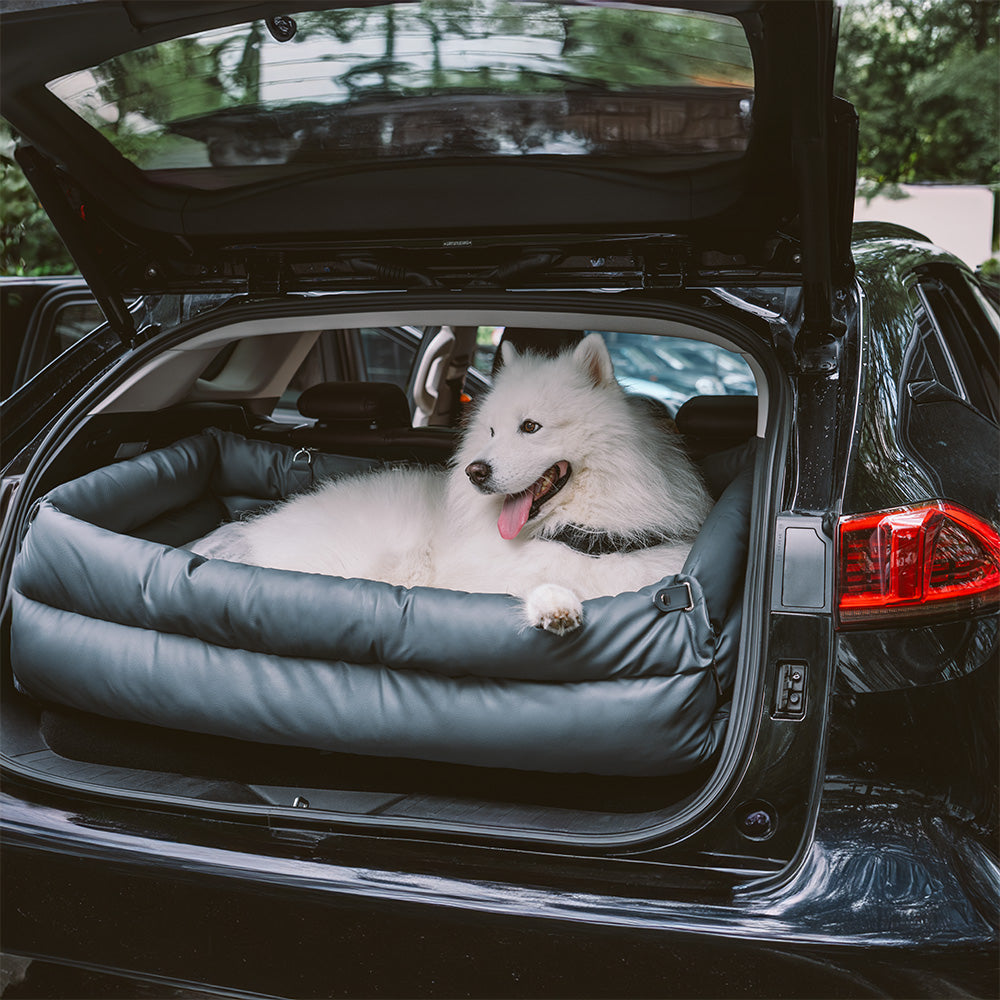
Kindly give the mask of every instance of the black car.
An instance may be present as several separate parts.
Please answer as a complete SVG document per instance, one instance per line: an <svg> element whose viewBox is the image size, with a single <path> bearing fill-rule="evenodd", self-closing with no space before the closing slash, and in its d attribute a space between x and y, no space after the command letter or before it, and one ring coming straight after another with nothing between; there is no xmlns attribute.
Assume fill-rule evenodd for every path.
<svg viewBox="0 0 1000 1000"><path fill-rule="evenodd" d="M20 136L17 157L108 320L35 373L3 403L2 948L9 953L171 984L266 996L995 996L998 968L997 764L998 512L998 318L967 266L907 229L852 224L857 116L832 90L837 11L827 2L523 3L102 3L4 4L1 112ZM585 331L648 338L649 357L683 339L726 350L719 372L753 374L753 394L694 395L670 413L718 498L704 557L652 591L595 602L577 638L505 631L506 599L315 577L276 590L251 568L193 556L184 546L211 519L236 516L330 471L394 461L446 462L464 412L486 380L469 368L502 332L538 346ZM486 669L509 647L521 651L516 684ZM438 719L405 740L390 720ZM586 690L588 714L569 721L558 713ZM453 709L476 691L475 728ZM355 736L316 733L326 713ZM670 725L657 734L650 720L669 707Z"/></svg>
<svg viewBox="0 0 1000 1000"><path fill-rule="evenodd" d="M0 279L0 323L4 331L4 349L0 379L4 399L73 344L105 321L99 306L83 280L76 276L46 276L36 277L6 276Z"/></svg>

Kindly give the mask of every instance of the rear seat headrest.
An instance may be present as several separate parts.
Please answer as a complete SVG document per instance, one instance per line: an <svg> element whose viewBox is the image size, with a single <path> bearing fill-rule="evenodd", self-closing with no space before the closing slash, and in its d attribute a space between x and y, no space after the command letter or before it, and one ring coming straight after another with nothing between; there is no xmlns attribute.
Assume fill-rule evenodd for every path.
<svg viewBox="0 0 1000 1000"><path fill-rule="evenodd" d="M412 422L409 408L404 391L394 384L381 382L325 382L313 386L305 390L298 399L297 408L303 416L314 419L323 424L348 421L361 422L381 428L390 427L410 427Z"/></svg>
<svg viewBox="0 0 1000 1000"><path fill-rule="evenodd" d="M686 437L699 438L742 439L755 436L757 424L758 396L696 396L687 400L676 413L675 420L678 430Z"/></svg>

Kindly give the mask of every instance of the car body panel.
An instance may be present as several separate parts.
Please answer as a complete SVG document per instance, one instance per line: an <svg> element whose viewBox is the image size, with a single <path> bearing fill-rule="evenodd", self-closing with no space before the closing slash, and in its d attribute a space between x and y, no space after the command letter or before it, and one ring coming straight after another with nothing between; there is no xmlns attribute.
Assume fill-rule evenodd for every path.
<svg viewBox="0 0 1000 1000"><path fill-rule="evenodd" d="M13 950L62 961L90 961L106 968L262 992L315 992L330 974L330 941L353 957L338 963L345 980L387 993L433 979L446 991L465 986L459 955L475 953L496 964L498 991L517 947L525 982L548 982L591 995L618 992L577 957L629 954L638 993L661 991L665 974L696 996L737 987L751 991L790 975L800 995L823 995L834 975L862 994L913 981L914 967L938 977L928 981L980 994L995 962L995 861L987 846L995 821L988 747L997 722L986 694L996 654L996 617L983 618L957 636L945 626L901 631L919 646L929 634L952 650L953 669L914 668L901 687L879 665L894 656L883 631L836 635L828 606L816 610L801 559L791 568L776 535L766 578L786 581L775 590L766 635L749 630L744 641L764 656L756 686L742 697L755 710L733 717L744 752L729 787L716 789L713 808L665 838L597 851L528 844L417 826L391 831L290 807L232 807L103 789L92 781L47 781L9 764L4 849L23 878L6 884L8 936ZM798 467L784 501L763 517L779 533L803 529L819 538L857 472L848 464L869 420L895 427L899 407L889 354L870 352L887 334L861 295L842 313L848 330L834 372L793 366L787 400L774 406L767 436L783 456L793 438ZM919 474L921 460L901 450L889 475L867 481L866 502L882 507ZM293 972L250 960L240 941L274 937L276 927L291 928ZM780 702L784 666L806 666L805 715L785 718ZM543 303L560 315L594 305L590 296L506 294L509 307ZM436 942L435 959L390 970L387 950L417 938ZM888 247L861 244L861 289L881 287ZM233 302L222 311L288 313L289 303ZM928 247L912 247L911 269L932 262L956 263ZM691 956L715 954L716 978L691 974ZM74 945L69 930L82 919L81 905L102 915ZM413 293L379 297L378 308L405 310ZM159 349L154 339L115 363L132 365ZM625 308L633 314L664 308L633 294ZM829 545L825 545L815 571L832 582ZM139 948L165 925L169 948ZM155 885L171 904L149 909ZM781 332L761 315L758 336ZM210 311L198 320L207 330L221 321ZM773 396L783 379L774 368L768 374ZM903 344L913 328L906 322L894 326ZM194 908L207 921L176 918ZM895 916L920 911L919 925ZM183 971L174 955L195 955ZM937 720L934 736L923 742L929 720ZM196 941L229 942L205 951ZM567 962L551 964L553 946Z"/></svg>
<svg viewBox="0 0 1000 1000"><path fill-rule="evenodd" d="M460 876L426 870L411 874L379 867L367 844L280 844L255 850L252 830L239 851L218 848L180 825L181 845L152 839L95 813L5 802L9 825L3 849L11 879L5 935L15 951L186 981L283 996L428 993L527 996L556 991L591 996L682 994L686 996L756 995L828 996L835 983L856 996L877 996L905 988L907 995L929 997L959 991L988 997L995 969L989 953L997 929L990 923L989 900L999 884L996 862L947 815L929 809L923 800L879 802L877 788L829 787L813 847L789 881L686 902L649 895L625 897L596 888L582 892L571 864L551 861L533 888L505 881L509 871L480 865L466 854ZM113 897L116 911L93 920L93 900ZM38 822L48 831L49 850L39 853ZM245 943L266 938L268 948L248 950ZM153 962L148 957L151 939L160 942Z"/></svg>
<svg viewBox="0 0 1000 1000"><path fill-rule="evenodd" d="M291 4L11 4L4 21L4 110L25 138L19 155L109 320L28 380L4 405L3 584L37 499L57 483L215 420L266 421L293 361L266 353L266 338L284 336L303 357L326 327L342 335L324 359L360 376L368 360L360 334L375 325L400 343L451 323L616 329L643 335L688 329L748 356L760 394L755 495L740 661L726 746L698 788L661 809L633 810L608 834L603 810L493 793L479 774L441 812L399 817L328 809L307 795L248 800L224 775L136 771L125 781L117 764L56 761L41 736L40 708L16 691L5 663L2 828L5 947L16 953L172 982L267 995L992 995L997 971L997 614L847 632L837 628L839 517L947 499L998 525L996 459L969 457L968 441L998 434L986 363L981 386L951 356L957 331L936 314L950 287L988 345L989 314L963 297L969 270L913 233L866 228L849 238L854 169L854 111L831 96L835 13L831 3L676 3L744 19L758 58L755 131L744 160L633 174L617 165L451 159L393 170L315 170L211 190L145 174L45 88L51 80L147 44L239 21L294 13ZM204 374L242 337L259 340L259 380L214 388ZM404 378L396 356L379 361L380 373ZM560 812L562 826L546 827L546 810ZM175 736L146 726L152 744Z"/></svg>
<svg viewBox="0 0 1000 1000"><path fill-rule="evenodd" d="M162 40L261 16L261 5L187 3L182 9L162 4L153 18L150 4L84 2L70 5L48 4L9 8L5 22L5 74L8 117L20 128L30 124L45 133L34 140L65 163L73 175L100 198L106 182L86 184L98 161L118 169L116 181L126 177L142 191L141 179L98 145L80 119L59 112L61 102L46 98L40 87L65 73ZM832 68L829 64L833 35L833 7L827 3L781 4L680 2L676 8L694 13L703 8L712 15L746 20L754 37L757 84L755 131L747 175L766 173L753 159L762 157L768 144L776 143L790 154L792 121L801 110L819 108L832 97ZM184 224L152 228L195 236L199 231L265 234L267 213L267 191L249 192L227 208L210 194L192 200L189 191L183 210ZM686 192L673 213L647 213L639 218L681 221L713 216L735 197L719 188L718 202L699 212L687 189L691 180L682 173L683 181L664 178L667 187ZM147 217L157 210L167 216L182 199L152 184L147 190L159 192L158 199L148 198ZM283 235L295 232L297 208L283 195L284 210L276 227ZM197 222L199 212L227 212L237 228ZM141 214L128 211L129 187L118 193L121 216L142 225ZM296 201L311 212L323 211L323 202L309 197L308 184ZM423 225L394 216L392 232L418 232ZM328 225L319 217L308 222L308 229L351 231L351 225ZM769 180L772 197L787 189L788 176ZM605 220L617 233L629 228L628 219L610 216ZM636 5L636 15L660 16L658 5ZM736 215L768 214L762 205L738 208ZM271 14L292 13L292 5L280 2L269 9ZM61 140L51 129L53 124L68 125L70 134ZM432 222L434 229L452 229L455 222ZM417 218L426 213L414 198L411 208ZM821 134L823 122L815 121L810 129ZM250 197L257 210L246 219ZM794 215L783 206L774 217ZM799 42L793 51L786 43L793 36ZM551 231L553 225L542 223L532 228ZM465 225L489 226L485 218ZM613 162L606 172L610 178L616 172ZM325 6L306 3L306 11ZM705 164L700 161L695 168L703 175ZM788 92L791 80L797 85L793 95ZM71 147L82 140L85 148L76 150ZM775 229L773 220L765 226L769 233ZM526 21L526 38L532 29ZM253 229L243 229L252 220Z"/></svg>

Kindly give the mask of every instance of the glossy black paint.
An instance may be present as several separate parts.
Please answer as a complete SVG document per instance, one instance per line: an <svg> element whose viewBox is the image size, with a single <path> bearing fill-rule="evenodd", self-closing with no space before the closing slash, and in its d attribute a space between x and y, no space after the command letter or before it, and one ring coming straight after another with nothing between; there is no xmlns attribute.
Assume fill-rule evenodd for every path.
<svg viewBox="0 0 1000 1000"><path fill-rule="evenodd" d="M461 158L438 172L421 161L406 173L404 196L394 201L369 184L373 170L367 160L346 170L320 168L274 184L271 177L223 192L158 183L135 169L45 87L47 82L115 55L187 33L297 10L294 3L189 3L142 8L123 3L33 4L10 13L4 33L4 115L35 144L20 153L53 195L49 212L63 224L63 237L101 298L114 299L115 284L124 280L145 291L158 290L202 267L242 265L282 255L289 246L341 234L357 248L367 241L399 240L400 234L479 238L484 232L516 236L581 230L683 234L704 249L741 253L758 265L765 262L773 233L794 218L797 238L809 251L800 258L807 295L809 335L826 336L830 312L829 291L850 272L849 236L855 169L851 132L856 121L832 95L837 13L831 0L787 4L724 0L678 0L677 6L735 17L743 23L755 50L753 141L735 172L731 162L677 162L653 176L605 162L599 169L536 169L531 157L509 157L513 164L483 158L472 171ZM133 328L128 316L110 301L106 311L127 338ZM71 198L59 198L56 189L64 176L61 167L72 177Z"/></svg>
<svg viewBox="0 0 1000 1000"><path fill-rule="evenodd" d="M19 773L7 776L3 806L4 946L15 952L279 996L435 995L742 996L994 996L997 977L997 619L845 634L834 632L831 610L797 606L794 588L769 586L784 568L778 559L760 562L761 592L775 595L765 633L746 639L763 657L760 685L746 695L753 734L732 786L719 792L717 809L678 839L605 851L522 845L435 833L336 828L320 817L292 817L287 810L225 811L57 788ZM768 431L786 468L784 495L769 497L764 522L811 526L829 540L839 512L873 510L936 496L940 481L933 454L911 445L900 376L916 327L909 293L917 267L940 257L916 241L882 238L855 246L860 292L839 299L845 337L825 355L796 356L784 323L760 324L759 335L774 337L787 376L774 369L776 422ZM806 667L804 718L785 719L777 709L782 668L788 662ZM979 479L951 496L977 510ZM656 312L661 292L634 307ZM677 293L676 300L693 309L694 293Z"/></svg>
<svg viewBox="0 0 1000 1000"><path fill-rule="evenodd" d="M332 862L293 842L264 853L251 832L239 842L221 830L202 834L199 846L158 845L107 815L103 823L50 806L9 802L5 857L11 874L8 942L17 951L59 955L67 962L102 962L178 981L220 983L236 989L285 996L821 996L989 996L995 972L991 899L997 888L995 864L964 825L918 797L901 796L893 787L829 782L815 840L789 883L686 898L636 897L580 892L569 864L553 859L544 886L513 885L480 870L416 875L371 866L361 842ZM38 809L60 845L48 854L22 843L22 832L39 822ZM179 819L174 833L195 840Z"/></svg>
<svg viewBox="0 0 1000 1000"><path fill-rule="evenodd" d="M929 262L924 244L905 240L871 239L857 250L861 292L861 308L867 333L863 342L861 399L851 465L843 500L843 513L878 510L939 497L954 500L996 521L1000 512L996 485L1000 478L1000 455L988 444L996 438L996 424L961 400L918 396L915 390L921 375L915 355L919 339L917 286L921 268ZM956 262L949 269L955 281L963 281L965 272Z"/></svg>
<svg viewBox="0 0 1000 1000"><path fill-rule="evenodd" d="M32 4L5 20L5 111L30 142L19 153L117 329L89 336L4 404L4 573L34 499L55 482L114 459L118 424L86 420L103 372L121 380L151 356L228 318L262 320L336 310L307 296L362 291L371 310L459 307L587 313L622 310L635 317L685 321L742 345L763 367L770 400L765 459L759 466L744 651L727 753L696 800L629 836L532 839L497 824L389 823L229 799L208 789L197 799L47 776L24 761L5 762L2 808L3 946L14 952L181 982L280 996L996 996L998 964L997 767L997 618L839 634L835 627L836 520L842 515L942 497L1000 524L997 496L996 420L932 378L920 281L968 281L967 270L911 232L868 226L849 247L857 120L852 108L831 97L835 18L832 3L677 3L743 17L760 55L753 154L735 188L728 168L690 178L617 176L614 205L591 196L591 218L582 218L577 172L448 168L395 203L376 185L374 205L351 193L369 191L367 174L303 178L294 190L266 185L219 195L148 183L44 88L46 80L108 55L179 33L178 17L200 28L292 9L292 5ZM6 662L0 680L10 712L5 739L37 735L38 719L13 690ZM135 422L156 442L171 416L139 414ZM217 292L221 315L204 315L197 292ZM619 295L553 294L551 289L619 288ZM9 649L8 613L0 621L0 649ZM124 307L129 292L146 296L135 313ZM801 709L785 697L793 674ZM707 217L687 217L710 194Z"/></svg>

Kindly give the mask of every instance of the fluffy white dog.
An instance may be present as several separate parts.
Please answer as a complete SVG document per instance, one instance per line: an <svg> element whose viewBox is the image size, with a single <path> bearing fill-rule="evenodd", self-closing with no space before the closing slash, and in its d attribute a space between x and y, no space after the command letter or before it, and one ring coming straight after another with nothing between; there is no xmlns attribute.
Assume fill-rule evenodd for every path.
<svg viewBox="0 0 1000 1000"><path fill-rule="evenodd" d="M583 619L582 600L634 590L678 571L712 502L669 421L647 400L627 397L615 378L604 339L592 333L571 350L555 358L519 353L505 343L495 385L474 410L449 471L398 466L332 481L258 516L223 528L223 543L209 537L193 546L195 551L275 568L474 592L507 593L523 598L526 623L560 635L579 627Z"/></svg>

